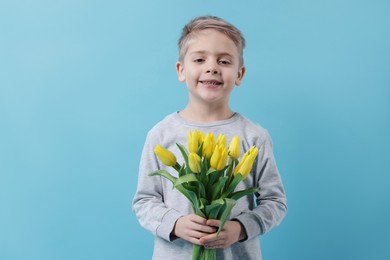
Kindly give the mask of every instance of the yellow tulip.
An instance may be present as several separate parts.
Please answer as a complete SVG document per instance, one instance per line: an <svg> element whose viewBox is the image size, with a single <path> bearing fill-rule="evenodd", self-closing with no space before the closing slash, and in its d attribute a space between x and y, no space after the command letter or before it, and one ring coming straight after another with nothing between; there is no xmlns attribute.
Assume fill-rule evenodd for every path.
<svg viewBox="0 0 390 260"><path fill-rule="evenodd" d="M211 157L210 162L210 166L215 169L218 170L222 170L226 165L228 157L228 150L226 145L216 145L215 149Z"/></svg>
<svg viewBox="0 0 390 260"><path fill-rule="evenodd" d="M257 156L258 152L258 148L255 146L253 146L250 150L245 153L243 157L239 163L236 167L234 171L234 175L235 175L239 173L245 178L248 176L253 166L253 164Z"/></svg>
<svg viewBox="0 0 390 260"><path fill-rule="evenodd" d="M216 142L214 133L208 132L205 137L204 140L203 145L203 149L202 153L204 157L210 158L215 148Z"/></svg>
<svg viewBox="0 0 390 260"><path fill-rule="evenodd" d="M200 157L197 153L193 152L191 152L188 157L188 160L189 166L192 172L196 173L200 173L201 170L200 165L201 158Z"/></svg>
<svg viewBox="0 0 390 260"><path fill-rule="evenodd" d="M165 165L170 166L175 166L175 165L177 161L175 155L171 152L165 148L160 145L157 144L154 150L155 153L158 157Z"/></svg>
<svg viewBox="0 0 390 260"><path fill-rule="evenodd" d="M204 133L202 131L198 131L199 139L199 144L203 143L204 139Z"/></svg>
<svg viewBox="0 0 390 260"><path fill-rule="evenodd" d="M259 149L255 146L254 146L252 147L251 147L249 151L251 156L254 157L255 160L258 154Z"/></svg>
<svg viewBox="0 0 390 260"><path fill-rule="evenodd" d="M236 159L239 158L240 154L240 140L239 136L234 136L230 143L229 148L229 155Z"/></svg>
<svg viewBox="0 0 390 260"><path fill-rule="evenodd" d="M222 145L226 146L226 135L224 134L220 134L218 137L216 144L218 145Z"/></svg>
<svg viewBox="0 0 390 260"><path fill-rule="evenodd" d="M203 134L201 131L195 130L193 131L189 131L188 134L188 148L190 152L197 152L200 145L203 141Z"/></svg>

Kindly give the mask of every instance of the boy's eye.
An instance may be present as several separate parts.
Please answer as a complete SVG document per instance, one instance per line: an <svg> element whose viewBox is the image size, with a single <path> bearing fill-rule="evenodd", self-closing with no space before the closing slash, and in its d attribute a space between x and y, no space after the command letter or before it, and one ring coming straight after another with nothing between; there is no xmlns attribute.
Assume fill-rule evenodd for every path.
<svg viewBox="0 0 390 260"><path fill-rule="evenodd" d="M231 64L232 63L228 60L220 60L219 63L225 65Z"/></svg>
<svg viewBox="0 0 390 260"><path fill-rule="evenodd" d="M196 63L202 62L205 60L201 58L196 58L198 59L194 59L194 62L198 62Z"/></svg>

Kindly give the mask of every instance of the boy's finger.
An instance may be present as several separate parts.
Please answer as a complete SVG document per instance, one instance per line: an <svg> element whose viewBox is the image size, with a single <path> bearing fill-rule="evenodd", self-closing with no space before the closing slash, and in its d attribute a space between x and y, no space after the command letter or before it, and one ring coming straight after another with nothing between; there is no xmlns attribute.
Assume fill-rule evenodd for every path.
<svg viewBox="0 0 390 260"><path fill-rule="evenodd" d="M218 220L212 219L208 219L206 224L210 226L212 226L219 227L220 223L220 221Z"/></svg>
<svg viewBox="0 0 390 260"><path fill-rule="evenodd" d="M217 234L216 233L212 233L214 234L211 234L204 236L200 238L200 242L203 244L205 244L216 241L217 240L218 240Z"/></svg>
<svg viewBox="0 0 390 260"><path fill-rule="evenodd" d="M191 218L192 220L193 221L200 224L205 224L207 223L207 219L204 218L197 215L193 214Z"/></svg>
<svg viewBox="0 0 390 260"><path fill-rule="evenodd" d="M214 233L216 232L216 228L213 227L208 225L197 225L196 229L199 231L203 232L207 234Z"/></svg>

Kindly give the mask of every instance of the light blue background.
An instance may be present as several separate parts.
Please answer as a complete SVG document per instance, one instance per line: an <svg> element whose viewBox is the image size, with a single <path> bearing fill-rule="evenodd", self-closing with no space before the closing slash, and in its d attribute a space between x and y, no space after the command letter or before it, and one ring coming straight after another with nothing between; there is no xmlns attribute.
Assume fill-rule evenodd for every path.
<svg viewBox="0 0 390 260"><path fill-rule="evenodd" d="M293 259L307 260L336 259L390 259L390 152L390 0L327 0L196 1L62 0L55 1L41 0L0 0L0 260L151 259L154 236L141 228L131 210L131 201L136 188L138 162L147 130L167 114L180 109L186 104L186 87L177 81L175 66L177 55L176 42L182 27L191 17L204 14L218 15L237 25L244 33L248 43L245 52L247 71L242 86L234 90L231 102L232 108L266 127L273 137L275 153L288 196L289 212L281 225L262 237L264 260Z"/></svg>

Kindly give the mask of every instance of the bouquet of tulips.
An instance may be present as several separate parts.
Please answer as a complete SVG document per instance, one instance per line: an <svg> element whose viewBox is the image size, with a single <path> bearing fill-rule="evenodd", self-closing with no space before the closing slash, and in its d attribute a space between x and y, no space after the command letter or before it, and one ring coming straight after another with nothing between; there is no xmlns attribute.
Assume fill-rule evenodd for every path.
<svg viewBox="0 0 390 260"><path fill-rule="evenodd" d="M164 177L171 181L174 187L184 195L191 203L195 214L208 219L215 219L220 220L220 225L216 234L219 235L237 200L242 197L253 193L260 190L256 187L251 187L239 191L235 191L236 186L249 175L258 153L258 149L255 145L247 151L240 160L240 140L238 136L233 137L228 148L225 134L220 134L217 139L213 133L209 132L205 135L202 131L195 130L188 133L188 149L181 144L176 143L184 159L184 163L182 165L178 163L174 154L170 151L160 145L156 145L154 152L165 165L172 167L178 172L178 177L172 176L167 170L158 170L148 174L151 176L159 175ZM216 249L209 249L198 245L194 245L192 257L193 260L206 259L211 260L216 258Z"/></svg>

